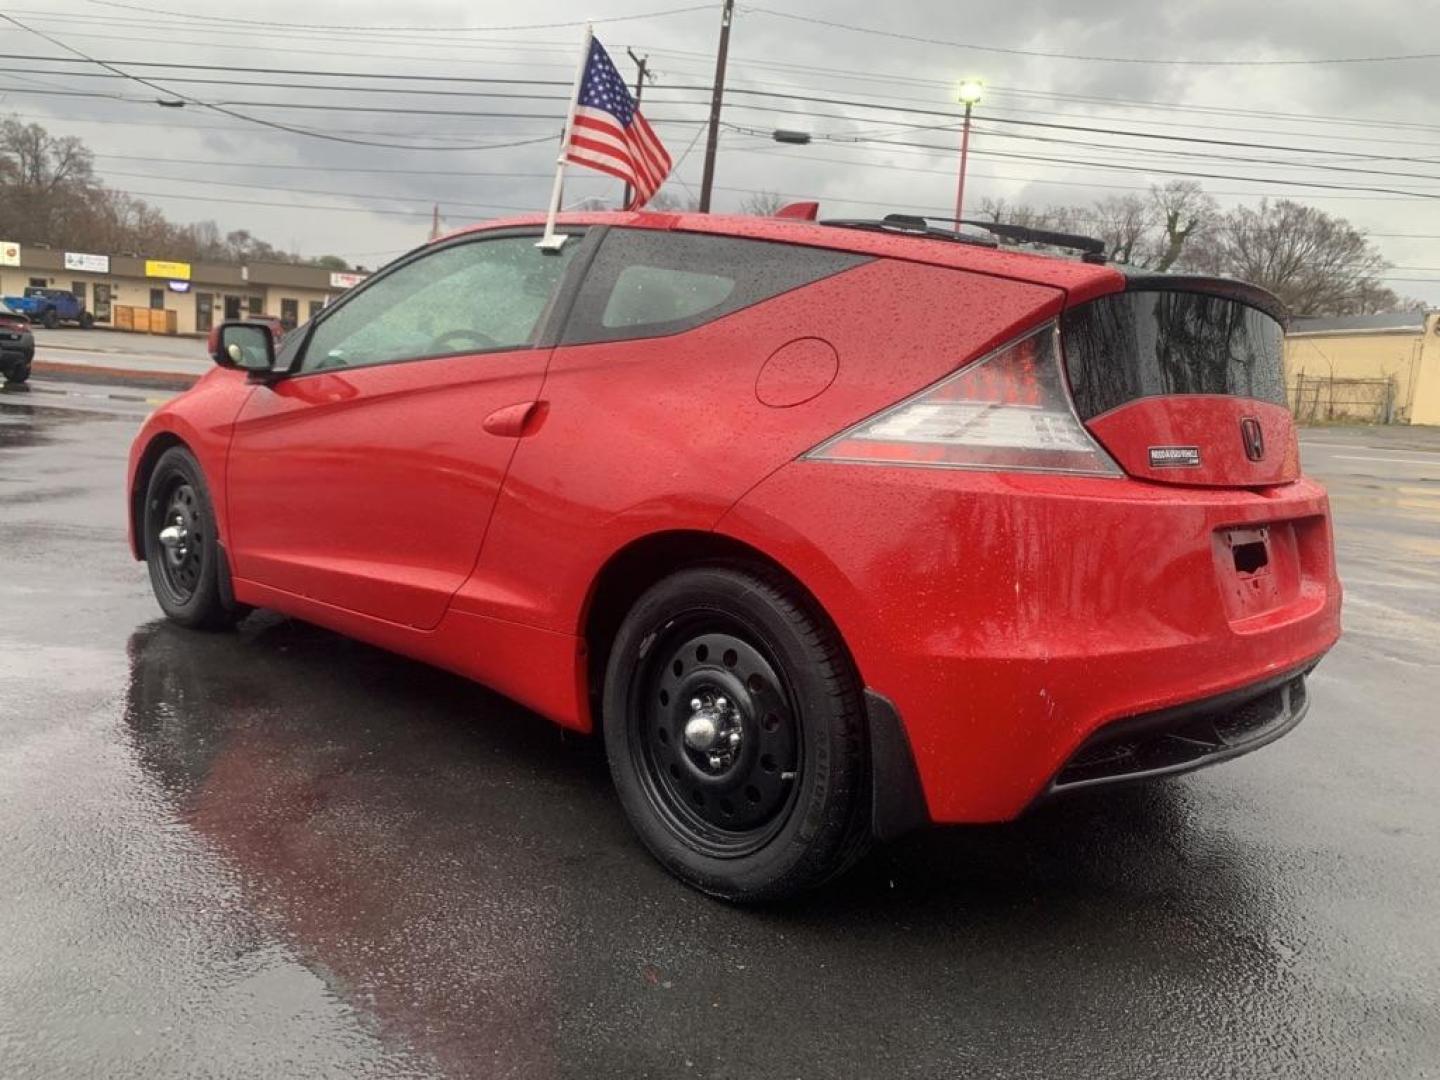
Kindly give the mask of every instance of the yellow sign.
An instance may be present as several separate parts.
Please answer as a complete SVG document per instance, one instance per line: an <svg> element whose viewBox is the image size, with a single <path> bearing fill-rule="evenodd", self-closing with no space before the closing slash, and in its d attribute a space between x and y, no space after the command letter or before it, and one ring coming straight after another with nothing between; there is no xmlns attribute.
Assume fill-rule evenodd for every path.
<svg viewBox="0 0 1440 1080"><path fill-rule="evenodd" d="M145 260L145 275L149 277L188 281L191 277L191 267L189 263L158 260Z"/></svg>

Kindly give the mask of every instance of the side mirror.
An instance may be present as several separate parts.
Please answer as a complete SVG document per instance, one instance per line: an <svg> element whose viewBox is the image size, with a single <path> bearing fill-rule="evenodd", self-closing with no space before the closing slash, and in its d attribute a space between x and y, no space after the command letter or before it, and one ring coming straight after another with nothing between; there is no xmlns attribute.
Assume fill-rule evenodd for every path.
<svg viewBox="0 0 1440 1080"><path fill-rule="evenodd" d="M253 374L266 374L273 370L275 362L275 344L270 328L263 324L241 320L223 322L210 333L209 343L211 358L221 367L244 370Z"/></svg>

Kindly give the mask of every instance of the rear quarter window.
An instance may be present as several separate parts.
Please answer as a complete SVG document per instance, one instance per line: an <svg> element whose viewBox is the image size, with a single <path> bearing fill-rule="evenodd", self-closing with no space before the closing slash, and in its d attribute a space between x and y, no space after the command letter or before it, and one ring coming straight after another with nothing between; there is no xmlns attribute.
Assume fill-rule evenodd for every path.
<svg viewBox="0 0 1440 1080"><path fill-rule="evenodd" d="M868 256L766 241L654 230L612 229L607 233L581 287L561 339L567 345L661 336L684 332L767 299L870 261Z"/></svg>

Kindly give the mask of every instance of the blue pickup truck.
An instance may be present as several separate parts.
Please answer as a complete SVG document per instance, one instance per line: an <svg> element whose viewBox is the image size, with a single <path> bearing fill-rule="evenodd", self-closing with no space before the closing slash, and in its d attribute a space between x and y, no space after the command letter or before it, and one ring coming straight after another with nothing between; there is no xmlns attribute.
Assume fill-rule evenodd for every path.
<svg viewBox="0 0 1440 1080"><path fill-rule="evenodd" d="M62 322L75 322L83 329L89 329L93 324L93 315L85 309L84 303L72 292L35 286L25 288L23 296L6 296L0 299L0 304L11 311L25 316L33 323L52 329Z"/></svg>

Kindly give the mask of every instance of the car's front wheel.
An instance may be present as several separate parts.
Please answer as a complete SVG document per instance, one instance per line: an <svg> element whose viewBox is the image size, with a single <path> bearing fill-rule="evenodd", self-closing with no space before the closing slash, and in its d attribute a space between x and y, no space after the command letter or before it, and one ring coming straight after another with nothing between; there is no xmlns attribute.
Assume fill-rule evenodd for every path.
<svg viewBox="0 0 1440 1080"><path fill-rule="evenodd" d="M227 603L220 588L221 560L224 556L219 546L212 501L199 464L187 449L175 446L162 453L149 477L142 522L145 550L153 592L164 613L175 622L194 628L220 628L231 625L244 614L244 609Z"/></svg>
<svg viewBox="0 0 1440 1080"><path fill-rule="evenodd" d="M59 321L57 312L52 307L43 312L41 319L43 326L49 329L55 329Z"/></svg>
<svg viewBox="0 0 1440 1080"><path fill-rule="evenodd" d="M661 581L640 597L619 628L608 664L604 700L605 740L611 771L625 810L647 848L678 877L714 896L743 901L772 899L805 890L841 872L858 858L868 844L867 745L858 677L836 631L790 583L766 572L741 566L719 565L683 570Z"/></svg>

